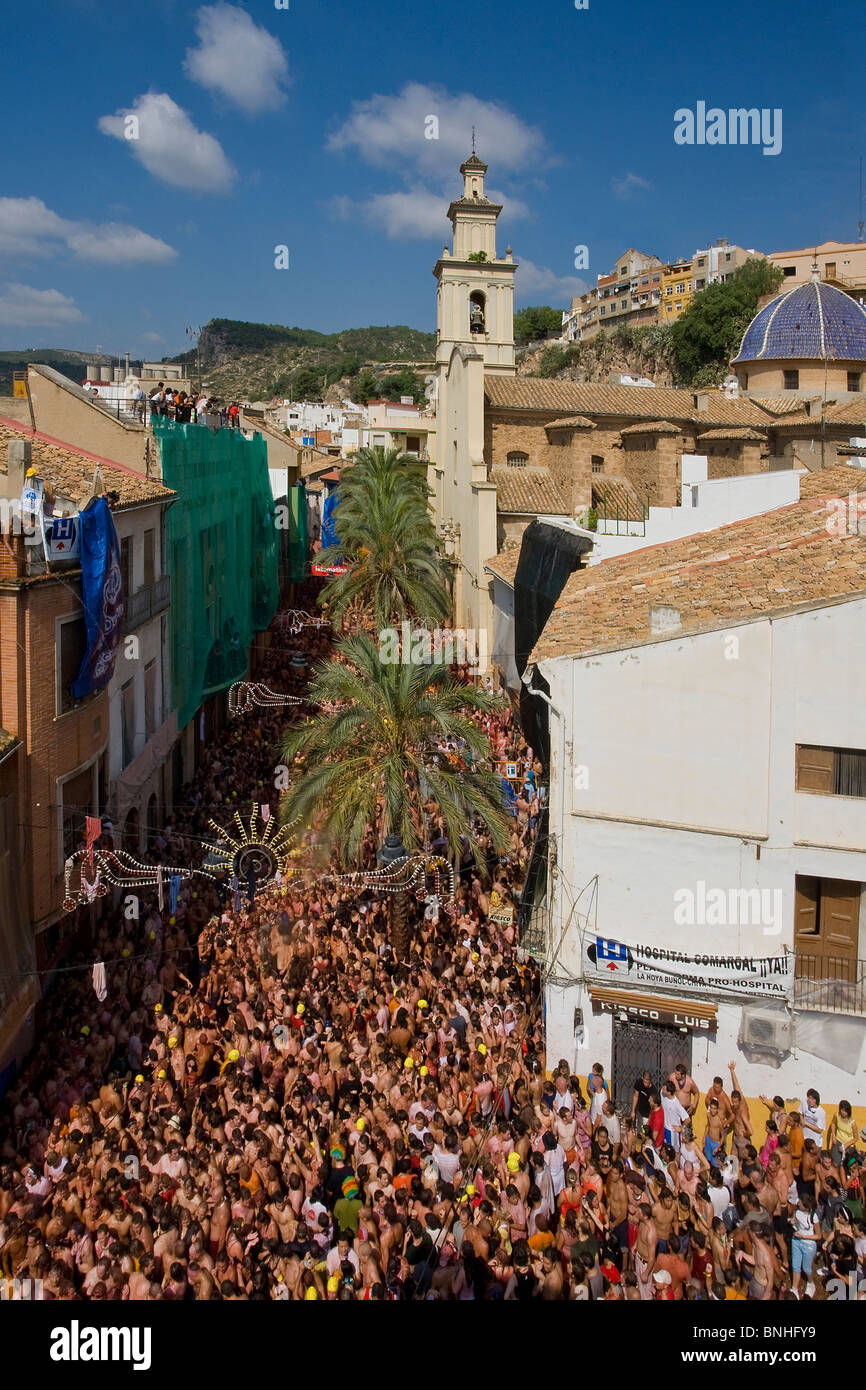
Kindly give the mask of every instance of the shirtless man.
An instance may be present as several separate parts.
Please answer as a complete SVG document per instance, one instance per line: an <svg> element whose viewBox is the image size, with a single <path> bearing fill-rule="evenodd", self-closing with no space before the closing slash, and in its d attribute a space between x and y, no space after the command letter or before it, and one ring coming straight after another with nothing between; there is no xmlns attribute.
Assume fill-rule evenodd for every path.
<svg viewBox="0 0 866 1390"><path fill-rule="evenodd" d="M731 1075L732 1085L731 1102L734 1111L733 1130L733 1144L738 1158L743 1159L747 1147L751 1141L752 1130L748 1106L737 1079L735 1069L735 1064L732 1060L728 1065Z"/></svg>
<svg viewBox="0 0 866 1390"><path fill-rule="evenodd" d="M678 1063L669 1077L669 1081L674 1085L676 1096L680 1103L688 1112L690 1116L694 1114L701 1098L699 1090L694 1080L688 1073L687 1069L683 1063Z"/></svg>
<svg viewBox="0 0 866 1390"><path fill-rule="evenodd" d="M612 1239L616 1240L623 1257L623 1268L628 1267L629 1251L629 1191L624 1179L624 1165L620 1159L614 1159L604 1184L609 1226Z"/></svg>
<svg viewBox="0 0 866 1390"><path fill-rule="evenodd" d="M724 1150L729 1129L729 1122L723 1114L718 1099L708 1092L707 1103L707 1118L703 1149L703 1156L711 1166L718 1167L720 1159L717 1150ZM733 1121L733 1111L726 1096L726 1101L731 1112L731 1121Z"/></svg>
<svg viewBox="0 0 866 1390"><path fill-rule="evenodd" d="M758 1301L772 1300L776 1279L784 1278L784 1272L772 1246L773 1236L772 1228L768 1225L752 1225L749 1229L751 1253L742 1250L738 1251L736 1257L740 1266L747 1266L751 1272L749 1291L752 1298Z"/></svg>
<svg viewBox="0 0 866 1390"><path fill-rule="evenodd" d="M639 1207L639 1220L637 1240L634 1249L634 1262L642 1301L652 1301L654 1297L652 1278L657 1251L657 1231L653 1220L652 1209L649 1203L641 1203Z"/></svg>
<svg viewBox="0 0 866 1390"><path fill-rule="evenodd" d="M657 1249L663 1252L667 1250L671 1235L678 1231L678 1209L672 1192L668 1186L664 1185L652 1207L652 1216L657 1235Z"/></svg>

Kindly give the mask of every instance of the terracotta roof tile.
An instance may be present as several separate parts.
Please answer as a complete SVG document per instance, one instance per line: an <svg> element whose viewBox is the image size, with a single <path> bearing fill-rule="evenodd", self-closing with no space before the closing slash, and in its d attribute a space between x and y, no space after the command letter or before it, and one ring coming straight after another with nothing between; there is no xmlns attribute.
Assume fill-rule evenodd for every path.
<svg viewBox="0 0 866 1390"><path fill-rule="evenodd" d="M613 518L618 515L622 518L638 519L644 517L644 506L630 480L622 476L607 474L594 474L592 478L592 505L604 518Z"/></svg>
<svg viewBox="0 0 866 1390"><path fill-rule="evenodd" d="M564 507L562 492L547 469L517 468L493 468L489 479L497 485L497 511L508 513L525 513L537 515L566 515L568 510Z"/></svg>
<svg viewBox="0 0 866 1390"><path fill-rule="evenodd" d="M866 470L841 464L830 468L802 474L800 481L800 499L848 495L848 491L861 492L866 491Z"/></svg>
<svg viewBox="0 0 866 1390"><path fill-rule="evenodd" d="M697 411L694 391L670 388L578 383L556 379L488 376L485 380L485 395L490 406L498 409L552 411L560 415L572 412L591 417L601 415L703 422L709 424L766 424L769 413L745 398L731 398L718 391L706 392L706 410Z"/></svg>
<svg viewBox="0 0 866 1390"><path fill-rule="evenodd" d="M826 495L815 495L781 508L704 533L635 551L572 574L531 656L532 661L626 649L664 639L651 628L651 609L668 605L681 615L677 634L717 630L759 615L768 616L866 593L866 542L840 524ZM838 482L829 469L823 476L823 484Z"/></svg>
<svg viewBox="0 0 866 1390"><path fill-rule="evenodd" d="M575 428L595 428L594 422L585 416L577 414L570 416L560 418L549 422L545 425L545 429L564 428L570 427Z"/></svg>
<svg viewBox="0 0 866 1390"><path fill-rule="evenodd" d="M828 424L857 426L862 433L866 435L866 395L862 399L842 402L828 402L825 411L825 419ZM773 422L774 428L779 429L783 428L807 426L814 431L820 427L820 413L809 415L802 407L804 402L800 401L801 408L798 412L789 414Z"/></svg>
<svg viewBox="0 0 866 1390"><path fill-rule="evenodd" d="M517 545L491 558L485 562L484 568L491 571L498 577L513 586L522 546Z"/></svg>
<svg viewBox="0 0 866 1390"><path fill-rule="evenodd" d="M680 434L680 427L667 420L654 420L646 422L640 422L622 429L620 433L624 436L630 436L645 433L653 433Z"/></svg>
<svg viewBox="0 0 866 1390"><path fill-rule="evenodd" d="M723 440L766 441L767 437L766 433L749 426L739 426L731 425L717 427L701 432L696 436L699 441L708 440Z"/></svg>
<svg viewBox="0 0 866 1390"><path fill-rule="evenodd" d="M754 403L775 415L799 412L802 403L801 399L787 395L768 397L751 397Z"/></svg>
<svg viewBox="0 0 866 1390"><path fill-rule="evenodd" d="M74 447L15 426L12 422L0 421L0 468L6 473L8 443L14 439L30 440L32 444L32 462L39 475L51 483L58 497L66 498L76 504L83 503L90 495L96 468L101 471L106 491L116 491L121 499L115 510L151 502L167 501L177 496L176 492L119 464L83 454Z"/></svg>

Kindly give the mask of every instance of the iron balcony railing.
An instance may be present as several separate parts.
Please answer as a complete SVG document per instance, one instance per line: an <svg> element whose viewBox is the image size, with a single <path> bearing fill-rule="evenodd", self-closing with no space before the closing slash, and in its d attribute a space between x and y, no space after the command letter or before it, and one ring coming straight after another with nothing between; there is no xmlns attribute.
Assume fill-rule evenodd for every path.
<svg viewBox="0 0 866 1390"><path fill-rule="evenodd" d="M126 598L123 625L124 632L132 631L167 609L170 604L170 576L166 574L153 582L140 588Z"/></svg>
<svg viewBox="0 0 866 1390"><path fill-rule="evenodd" d="M796 1009L838 1013L866 1015L866 959L803 955L798 952L796 958L793 1002Z"/></svg>

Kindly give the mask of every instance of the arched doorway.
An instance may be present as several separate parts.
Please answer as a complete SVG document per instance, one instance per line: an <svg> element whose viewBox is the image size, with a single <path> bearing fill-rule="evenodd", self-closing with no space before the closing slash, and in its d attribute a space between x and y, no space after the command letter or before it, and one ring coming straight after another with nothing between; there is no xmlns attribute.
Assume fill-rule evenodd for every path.
<svg viewBox="0 0 866 1390"><path fill-rule="evenodd" d="M139 811L134 807L128 811L123 825L122 840L123 848L126 852L134 855L139 853L140 845Z"/></svg>

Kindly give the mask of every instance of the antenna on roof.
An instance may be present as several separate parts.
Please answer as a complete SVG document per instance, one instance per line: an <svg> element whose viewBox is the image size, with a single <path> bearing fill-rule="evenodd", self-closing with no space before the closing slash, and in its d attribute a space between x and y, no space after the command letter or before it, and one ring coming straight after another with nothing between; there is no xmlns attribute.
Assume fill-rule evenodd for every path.
<svg viewBox="0 0 866 1390"><path fill-rule="evenodd" d="M863 242L866 237L864 237L863 202L863 157L861 156L859 160L859 188L858 211L858 241Z"/></svg>

